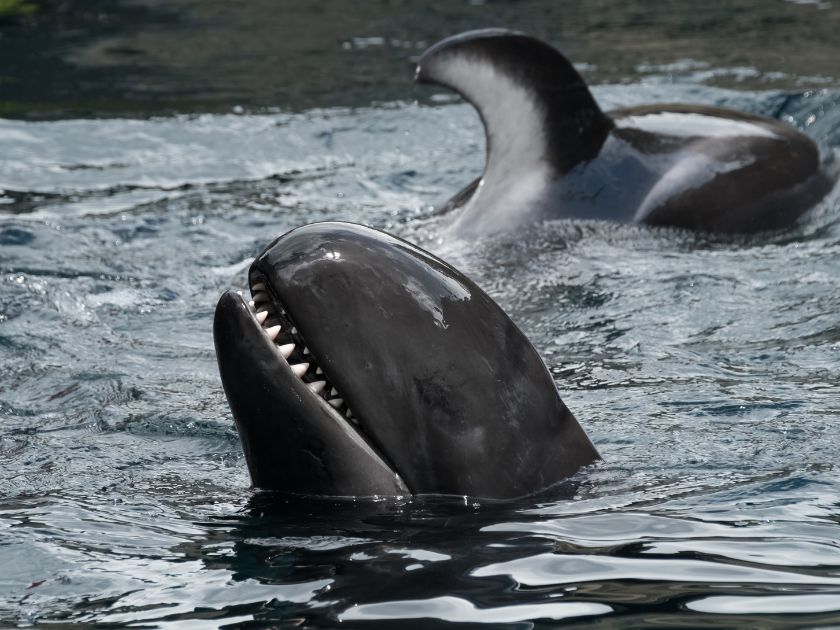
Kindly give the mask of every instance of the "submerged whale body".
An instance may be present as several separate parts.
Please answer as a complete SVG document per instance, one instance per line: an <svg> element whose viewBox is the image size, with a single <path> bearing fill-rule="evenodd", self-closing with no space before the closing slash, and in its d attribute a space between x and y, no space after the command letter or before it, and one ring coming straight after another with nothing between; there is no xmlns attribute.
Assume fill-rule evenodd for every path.
<svg viewBox="0 0 840 630"><path fill-rule="evenodd" d="M441 494L507 499L530 495L550 487L600 457L583 430L561 400L549 372L526 337L486 293L450 265L408 242L369 228L345 223L320 223L295 229L271 243L250 267L251 304L233 290L220 298L214 320L214 336L221 379L240 435L253 484L260 488L307 495L347 496Z"/></svg>
<svg viewBox="0 0 840 630"><path fill-rule="evenodd" d="M823 198L836 182L836 167L831 156L823 158L815 142L794 128L772 119L721 108L693 105L649 105L602 112L581 77L565 57L549 45L523 34L496 29L467 32L441 41L423 54L417 66L416 81L444 86L457 91L479 111L486 132L487 157L483 175L451 199L443 209L461 208L451 226L457 234L504 232L524 222L566 218L595 219L668 226L724 233L746 233L788 227Z"/></svg>

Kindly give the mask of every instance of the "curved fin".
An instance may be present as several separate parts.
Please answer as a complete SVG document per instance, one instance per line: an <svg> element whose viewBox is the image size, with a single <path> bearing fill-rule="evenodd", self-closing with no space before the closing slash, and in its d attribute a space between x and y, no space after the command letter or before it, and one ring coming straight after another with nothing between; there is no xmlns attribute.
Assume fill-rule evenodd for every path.
<svg viewBox="0 0 840 630"><path fill-rule="evenodd" d="M583 80L568 60L551 46L524 34L497 29L468 32L445 39L432 47L423 54L417 66L416 81L449 87L459 93L477 109L484 125L487 143L487 156L484 174L475 194L493 202L504 199L505 206L536 202L541 188L555 177L594 157L598 152L612 125L611 120L601 111ZM530 190L523 190L519 182L527 182Z"/></svg>
<svg viewBox="0 0 840 630"><path fill-rule="evenodd" d="M583 145L593 145L592 140L603 139L612 126L611 120L601 111L581 76L561 53L547 44L524 34L498 29L488 29L468 32L445 39L427 50L419 61L416 74L417 82L437 84L455 90L476 107L484 123L488 141L488 164L496 150L504 150L510 158L524 157L537 152L562 173L598 151L587 151Z"/></svg>

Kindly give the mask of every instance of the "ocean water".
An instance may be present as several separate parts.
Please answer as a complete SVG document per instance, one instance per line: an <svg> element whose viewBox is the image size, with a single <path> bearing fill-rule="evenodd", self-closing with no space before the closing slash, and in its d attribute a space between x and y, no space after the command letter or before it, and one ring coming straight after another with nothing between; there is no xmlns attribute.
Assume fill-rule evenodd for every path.
<svg viewBox="0 0 840 630"><path fill-rule="evenodd" d="M703 627L740 628L840 627L840 234L840 188L793 230L743 239L593 222L557 222L498 239L458 241L446 236L432 209L481 171L484 147L480 124L471 107L435 90L393 97L400 84L364 85L351 97L330 93L314 88L288 106L263 107L264 93L226 108L223 99L181 100L180 111L123 112L100 104L81 114L78 102L54 97L49 107L18 99L0 128L0 627L186 628ZM273 237L300 224L332 218L370 224L417 242L467 272L507 310L542 354L562 395L605 458L581 474L573 498L503 504L429 497L378 501L293 500L253 491L217 373L211 331L214 303L225 288L244 288L249 260ZM638 63L628 69L592 52L591 35L570 43L604 108L651 102L695 102L733 107L781 118L817 139L826 152L840 152L840 76L822 56L839 51L816 47L804 69L791 51L809 51L821 24L840 20L830 3L776 3L774 11L735 1L722 8L698 48L689 50L675 26L689 22L690 6L680 6L651 23L662 31L649 52L637 42ZM353 23L334 56L399 50L393 67L407 70L420 45L397 45ZM444 23L463 27L473 16L500 16L525 29L545 2L466 5ZM758 37L719 53L720 30L749 18L755 8L755 29L791 28L775 52ZM643 19L619 19L599 2L586 24L630 37ZM419 25L423 38L450 33L427 16ZM94 54L87 48L67 59L79 64ZM666 59L670 40L682 59Z"/></svg>

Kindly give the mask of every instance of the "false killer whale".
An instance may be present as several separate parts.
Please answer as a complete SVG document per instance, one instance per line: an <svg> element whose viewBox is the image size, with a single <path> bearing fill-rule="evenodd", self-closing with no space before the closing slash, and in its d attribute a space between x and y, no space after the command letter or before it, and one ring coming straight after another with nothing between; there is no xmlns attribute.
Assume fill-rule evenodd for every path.
<svg viewBox="0 0 840 630"><path fill-rule="evenodd" d="M598 452L560 398L548 370L524 334L486 293L452 266L408 242L373 229L346 223L316 223L297 228L276 239L256 258L249 271L250 303L233 290L221 295L214 318L214 337L221 380L241 438L253 486L296 494L340 496L439 494L501 499L524 497L548 488L599 458Z"/></svg>
<svg viewBox="0 0 840 630"><path fill-rule="evenodd" d="M746 233L788 227L826 195L836 182L837 168L832 155L822 157L815 142L794 128L770 118L714 107L695 105L648 105L602 112L580 75L562 54L544 42L520 33L497 29L471 31L448 38L429 48L420 58L416 70L416 81L447 87L459 93L477 109L485 128L487 155L483 174L450 200L441 210L461 208L450 227L458 235L503 232L525 222L564 218L597 219L668 226L722 233Z"/></svg>

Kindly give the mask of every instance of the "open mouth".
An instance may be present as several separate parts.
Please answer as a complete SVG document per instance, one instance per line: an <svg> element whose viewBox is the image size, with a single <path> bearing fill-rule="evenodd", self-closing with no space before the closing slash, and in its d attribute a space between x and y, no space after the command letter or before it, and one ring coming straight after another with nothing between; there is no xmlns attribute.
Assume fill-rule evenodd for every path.
<svg viewBox="0 0 840 630"><path fill-rule="evenodd" d="M252 275L250 287L252 300L248 302L252 315L276 350L278 354L288 365L293 375L304 383L312 394L322 399L336 415L351 422L358 428L360 423L346 403L344 398L332 384L309 349L305 341L285 308L270 289L265 279Z"/></svg>
<svg viewBox="0 0 840 630"><path fill-rule="evenodd" d="M214 318L214 338L222 383L241 439L252 482L256 488L320 496L399 496L407 494L452 494L494 498L522 497L571 475L597 457L597 452L559 397L550 374L527 338L492 300L460 272L409 243L365 227L337 222L300 227L274 240L253 263L248 276L252 302L230 290L222 294Z"/></svg>

